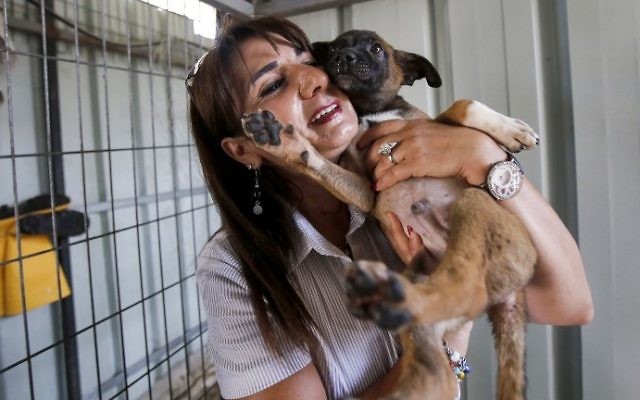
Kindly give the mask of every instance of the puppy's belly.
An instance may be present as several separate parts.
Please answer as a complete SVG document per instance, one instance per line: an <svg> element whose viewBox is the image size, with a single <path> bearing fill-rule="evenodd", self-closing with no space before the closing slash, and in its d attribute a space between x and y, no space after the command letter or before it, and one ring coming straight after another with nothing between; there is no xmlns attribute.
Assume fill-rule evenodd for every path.
<svg viewBox="0 0 640 400"><path fill-rule="evenodd" d="M437 262L444 256L449 231L449 209L465 186L456 179L442 179L420 178L418 179L410 179L399 183L390 188L385 190L378 194L374 211L374 215L381 221L386 221L386 213L392 212L398 216L406 233L407 226L411 226L415 232L421 236L424 245Z"/></svg>

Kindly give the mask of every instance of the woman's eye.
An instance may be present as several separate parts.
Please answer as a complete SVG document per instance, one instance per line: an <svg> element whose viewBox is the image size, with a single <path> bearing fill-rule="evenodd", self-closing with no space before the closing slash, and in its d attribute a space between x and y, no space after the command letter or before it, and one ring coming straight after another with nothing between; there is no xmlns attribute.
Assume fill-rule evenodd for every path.
<svg viewBox="0 0 640 400"><path fill-rule="evenodd" d="M319 67L321 65L315 60L309 60L304 63L304 64L315 67Z"/></svg>
<svg viewBox="0 0 640 400"><path fill-rule="evenodd" d="M281 78L265 86L260 93L261 97L264 97L269 95L273 93L279 89L282 85L284 83L284 79Z"/></svg>

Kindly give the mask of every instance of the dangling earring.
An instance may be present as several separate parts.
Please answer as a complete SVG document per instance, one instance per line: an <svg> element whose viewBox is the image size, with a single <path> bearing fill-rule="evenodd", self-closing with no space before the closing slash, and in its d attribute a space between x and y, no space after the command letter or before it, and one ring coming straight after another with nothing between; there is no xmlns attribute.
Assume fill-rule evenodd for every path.
<svg viewBox="0 0 640 400"><path fill-rule="evenodd" d="M248 165L249 170L254 170L254 174L253 199L253 206L252 210L255 216L262 215L263 209L260 202L261 195L259 179L260 173L260 168L254 168L252 163Z"/></svg>

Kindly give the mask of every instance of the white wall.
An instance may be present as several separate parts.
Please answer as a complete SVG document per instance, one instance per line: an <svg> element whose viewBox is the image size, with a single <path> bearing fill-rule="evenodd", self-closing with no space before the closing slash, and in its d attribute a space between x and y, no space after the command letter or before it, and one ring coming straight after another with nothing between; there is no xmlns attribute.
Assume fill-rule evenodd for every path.
<svg viewBox="0 0 640 400"><path fill-rule="evenodd" d="M578 182L578 205L580 243L593 291L596 309L594 322L583 330L583 356L584 398L589 400L604 399L635 399L640 391L640 369L636 361L640 356L640 297L637 292L640 281L640 17L640 2L632 0L584 0L568 2L568 8L576 150L576 162Z"/></svg>

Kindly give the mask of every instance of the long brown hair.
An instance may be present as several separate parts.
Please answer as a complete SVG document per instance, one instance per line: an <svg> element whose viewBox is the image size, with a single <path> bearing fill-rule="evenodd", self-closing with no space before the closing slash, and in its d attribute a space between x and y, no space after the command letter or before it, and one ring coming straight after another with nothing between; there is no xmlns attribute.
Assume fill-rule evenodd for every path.
<svg viewBox="0 0 640 400"><path fill-rule="evenodd" d="M263 213L257 217L251 212L251 203L253 188L253 176L251 171L227 155L221 147L221 139L234 136L242 133L240 121L241 113L234 102L232 72L239 57L238 46L249 38L262 37L275 47L272 35L278 35L284 38L295 48L304 51L311 51L309 40L301 29L289 21L274 17L262 17L256 19L228 22L219 35L214 46L203 59L188 88L190 94L189 109L190 123L205 180L216 203L223 222L223 227L229 234L230 243L243 265L242 271L247 282L251 300L261 332L269 348L278 354L282 353L270 324L276 323L293 343L307 348L313 353L317 351L318 343L313 331L315 324L288 276L291 255L294 250L294 224L290 207L300 201L300 192L289 182L267 166L261 167L261 185Z"/></svg>

